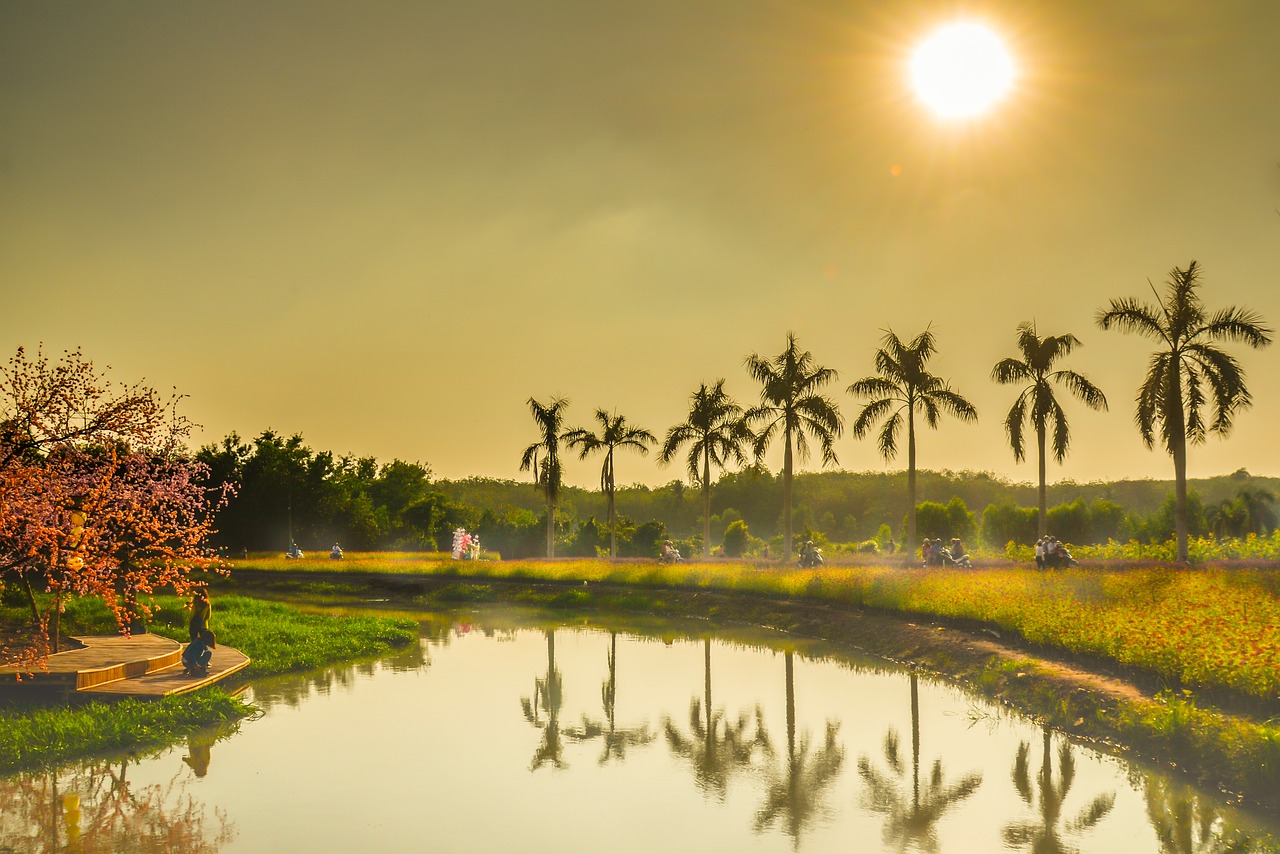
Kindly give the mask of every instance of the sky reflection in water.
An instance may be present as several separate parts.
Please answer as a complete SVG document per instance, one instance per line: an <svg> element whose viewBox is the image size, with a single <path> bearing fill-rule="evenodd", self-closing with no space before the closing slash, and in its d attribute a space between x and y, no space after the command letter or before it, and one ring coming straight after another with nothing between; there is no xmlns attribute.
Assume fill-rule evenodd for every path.
<svg viewBox="0 0 1280 854"><path fill-rule="evenodd" d="M142 761L97 764L0 780L0 850L62 850L73 834L81 852L98 851L663 851L888 851L1167 852L1220 851L1219 837L1262 830L1181 784L1078 747L947 686L822 646L783 638L652 637L593 628L490 628L486 625L425 623L423 647L381 662L255 685L251 694L267 713L232 732L209 733Z"/></svg>

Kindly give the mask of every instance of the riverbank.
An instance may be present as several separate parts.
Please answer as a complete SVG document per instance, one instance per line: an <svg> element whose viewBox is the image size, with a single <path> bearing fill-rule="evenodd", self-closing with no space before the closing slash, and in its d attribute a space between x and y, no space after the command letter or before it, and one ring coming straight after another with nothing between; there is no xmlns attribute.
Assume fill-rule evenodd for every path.
<svg viewBox="0 0 1280 854"><path fill-rule="evenodd" d="M45 766L91 755L161 746L177 741L195 731L217 724L231 725L254 714L257 709L220 687L156 701L76 702L54 706L21 705L15 690L8 706L0 709L0 773ZM377 617L339 617L303 612L286 605L238 597L215 598L213 625L220 641L234 646L253 658L248 668L234 678L233 686L251 678L307 670L329 664L374 657L417 642L417 627L411 620ZM109 634L116 628L107 609L97 600L76 600L63 617L68 634ZM160 596L150 631L186 641L185 615L180 599ZM3 613L0 618L12 621L16 615Z"/></svg>
<svg viewBox="0 0 1280 854"><path fill-rule="evenodd" d="M775 573L773 578L733 575L720 578L726 589L713 587L714 574L705 566L675 567L684 580L702 584L660 586L658 579L672 580L667 567L636 566L646 584L620 584L568 578L565 570L621 571L602 561L547 564L552 581L528 577L536 567L526 563L498 576L490 565L480 563L477 574L461 576L456 563L441 572L387 575L349 570L338 573L250 571L233 574L231 584L289 595L290 590L342 600L362 596L405 598L430 607L457 608L473 603L504 602L569 611L604 609L702 618L774 628L798 636L840 643L958 682L1077 738L1116 753L1127 753L1184 775L1201 787L1224 791L1235 801L1271 811L1280 809L1280 731L1268 700L1225 691L1199 693L1189 688L1171 688L1157 674L1051 644L1035 643L1022 634L970 616L963 606L976 604L976 597L943 595L960 581L943 573L870 569L864 588L841 586L813 573ZM981 573L959 573L959 578L981 590L1022 582L1024 598L1039 593L1049 600L1015 599L1006 591L998 605L1015 614L1020 606L1035 614L1065 607L1051 598L1074 590L1077 603L1099 591L1140 586L1156 595L1158 580L1170 596L1186 595L1183 583L1206 583L1194 573L1151 569L1128 574L1129 587L1116 578L1088 577L1083 573L1032 573L983 579ZM1208 580L1224 587L1265 592L1268 577L1229 576ZM947 605L947 613L929 614L900 607L870 606L866 601ZM826 595L860 589L865 593L859 608ZM773 590L801 583L799 595L784 596ZM1101 608L1107 601L1098 597L1090 604ZM1194 611L1194 602L1182 601L1182 607Z"/></svg>

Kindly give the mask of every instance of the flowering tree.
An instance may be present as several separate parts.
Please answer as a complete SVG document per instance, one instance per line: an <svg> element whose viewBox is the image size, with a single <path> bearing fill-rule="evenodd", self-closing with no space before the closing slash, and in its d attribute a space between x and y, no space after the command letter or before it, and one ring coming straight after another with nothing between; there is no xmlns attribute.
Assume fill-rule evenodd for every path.
<svg viewBox="0 0 1280 854"><path fill-rule="evenodd" d="M190 459L183 446L191 425L176 413L177 395L166 403L148 386L115 386L77 351L64 353L58 364L51 364L41 351L31 360L22 348L0 370L0 592L16 587L31 608L32 640L0 649L0 660L33 668L60 645L59 615L69 596L95 596L107 603L123 632L150 614L149 596L162 587L184 596L193 570L223 568L206 546L213 506L223 496L211 495L199 484L204 467Z"/></svg>

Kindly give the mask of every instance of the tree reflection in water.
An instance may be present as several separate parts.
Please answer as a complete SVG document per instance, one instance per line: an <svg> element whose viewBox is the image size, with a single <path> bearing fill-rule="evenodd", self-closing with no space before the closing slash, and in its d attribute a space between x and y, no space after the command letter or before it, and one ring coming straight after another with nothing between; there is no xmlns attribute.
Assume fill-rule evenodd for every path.
<svg viewBox="0 0 1280 854"><path fill-rule="evenodd" d="M1062 840L1058 829L1062 808L1074 781L1075 767L1070 744L1064 741L1059 751L1058 782L1054 782L1052 771L1051 732L1045 727L1043 735L1042 767L1036 778L1038 797L1033 794L1029 766L1030 743L1026 742L1020 744L1012 772L1012 780L1024 802L1037 808L1039 814L1037 822L1018 822L1005 826L1003 835L1006 844L1012 847L1025 847L1034 854L1064 854L1080 850ZM1077 835L1093 827L1111 812L1116 794L1109 793L1095 797L1072 821L1065 823L1064 829L1067 834Z"/></svg>
<svg viewBox="0 0 1280 854"><path fill-rule="evenodd" d="M0 851L93 854L100 852L162 854L209 854L235 838L235 831L221 811L215 810L213 826L208 825L206 807L185 791L190 778L184 771L176 774L168 783L137 787L127 779L128 757L116 763L94 762L71 770L26 773L0 780Z"/></svg>
<svg viewBox="0 0 1280 854"><path fill-rule="evenodd" d="M608 677L602 686L602 703L605 717L603 722L591 721L584 713L581 728L568 729L565 734L576 741L585 741L597 738L603 738L603 748L598 763L604 766L611 757L623 762L628 747L645 745L653 741L655 734L651 732L647 723L639 727L618 729L615 718L617 681L617 632L610 632L610 644L607 654Z"/></svg>
<svg viewBox="0 0 1280 854"><path fill-rule="evenodd" d="M970 773L953 785L945 785L941 759L934 760L928 784L922 793L920 783L920 740L918 676L911 672L910 679L912 749L911 789L909 798L896 781L875 768L867 756L859 757L858 770L868 787L863 802L867 807L888 817L884 832L885 841L903 851L914 849L925 852L939 851L936 824L950 808L971 796L980 786L983 778L980 773ZM897 732L891 728L885 736L884 749L886 761L896 777L902 780L906 772L899 754L899 741Z"/></svg>
<svg viewBox="0 0 1280 854"><path fill-rule="evenodd" d="M774 768L765 803L756 814L755 831L760 832L778 820L798 850L801 833L826 811L822 801L823 790L837 777L843 767L844 751L835 741L840 723L827 720L823 746L811 754L811 742L808 730L801 736L798 747L796 736L793 653L787 650L784 654L785 665L787 749L784 768Z"/></svg>
<svg viewBox="0 0 1280 854"><path fill-rule="evenodd" d="M547 644L547 669L544 676L535 678L533 696L520 699L526 721L542 730L542 738L535 752L529 770L536 770L549 762L557 768L566 767L562 758L563 746L559 722L559 714L563 703L561 674L555 664L554 631L548 629L545 633Z"/></svg>
<svg viewBox="0 0 1280 854"><path fill-rule="evenodd" d="M1257 850L1252 840L1228 825L1226 816L1188 785L1175 783L1156 774L1145 774L1143 782L1148 817L1160 843L1160 854L1243 854Z"/></svg>
<svg viewBox="0 0 1280 854"><path fill-rule="evenodd" d="M713 712L711 666L711 639L704 638L704 698L700 701L696 696L691 700L688 736L684 735L668 717L664 722L669 749L675 754L688 760L692 767L696 784L704 792L724 801L729 779L734 772L750 767L756 750L768 751L768 741L763 729L761 710L757 706L754 735L747 737L748 720L746 714L740 714L736 721L728 721L723 710Z"/></svg>

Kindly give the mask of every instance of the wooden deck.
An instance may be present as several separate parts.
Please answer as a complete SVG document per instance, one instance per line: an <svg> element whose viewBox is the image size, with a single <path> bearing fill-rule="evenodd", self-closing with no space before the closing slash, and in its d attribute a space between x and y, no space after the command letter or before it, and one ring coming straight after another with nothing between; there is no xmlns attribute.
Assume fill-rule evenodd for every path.
<svg viewBox="0 0 1280 854"><path fill-rule="evenodd" d="M153 698L186 693L216 682L246 667L251 660L238 650L221 645L214 649L207 676L187 676L180 661L185 644L149 633L132 636L93 636L72 638L81 647L51 655L47 662L47 669L24 677L23 683L35 688L106 697L126 697ZM0 678L17 672L13 667L0 667Z"/></svg>

